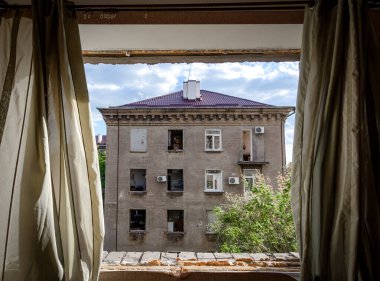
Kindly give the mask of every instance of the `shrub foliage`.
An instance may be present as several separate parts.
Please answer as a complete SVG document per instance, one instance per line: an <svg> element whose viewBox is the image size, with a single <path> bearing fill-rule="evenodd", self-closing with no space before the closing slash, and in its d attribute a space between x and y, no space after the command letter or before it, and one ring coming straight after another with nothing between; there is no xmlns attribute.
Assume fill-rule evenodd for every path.
<svg viewBox="0 0 380 281"><path fill-rule="evenodd" d="M270 252L274 253L296 251L296 241L295 232L290 204L291 174L289 166L283 175L278 176L278 189L274 191L268 180L262 175L257 176L254 183L244 195L232 194L227 194L227 203L214 209L216 220L211 226L214 231L217 235L218 246L218 250L222 252Z"/></svg>

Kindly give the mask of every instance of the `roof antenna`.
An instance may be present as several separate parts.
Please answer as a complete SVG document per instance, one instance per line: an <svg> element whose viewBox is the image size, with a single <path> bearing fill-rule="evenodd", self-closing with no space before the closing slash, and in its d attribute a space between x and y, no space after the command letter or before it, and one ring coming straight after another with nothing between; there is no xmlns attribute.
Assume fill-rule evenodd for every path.
<svg viewBox="0 0 380 281"><path fill-rule="evenodd" d="M192 64L191 62L190 65L189 70L188 77L187 81L189 81L190 76L191 72L191 68Z"/></svg>

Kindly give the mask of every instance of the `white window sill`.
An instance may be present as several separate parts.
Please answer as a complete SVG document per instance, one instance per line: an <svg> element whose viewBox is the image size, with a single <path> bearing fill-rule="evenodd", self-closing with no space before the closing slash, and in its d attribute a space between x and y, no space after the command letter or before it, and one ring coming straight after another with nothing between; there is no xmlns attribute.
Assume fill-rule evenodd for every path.
<svg viewBox="0 0 380 281"><path fill-rule="evenodd" d="M220 189L215 190L205 189L204 188L204 193L209 194L223 194L224 192L224 190Z"/></svg>
<svg viewBox="0 0 380 281"><path fill-rule="evenodd" d="M225 150L220 149L218 150L209 150L207 149L203 151L206 151L204 152L211 153L221 153Z"/></svg>

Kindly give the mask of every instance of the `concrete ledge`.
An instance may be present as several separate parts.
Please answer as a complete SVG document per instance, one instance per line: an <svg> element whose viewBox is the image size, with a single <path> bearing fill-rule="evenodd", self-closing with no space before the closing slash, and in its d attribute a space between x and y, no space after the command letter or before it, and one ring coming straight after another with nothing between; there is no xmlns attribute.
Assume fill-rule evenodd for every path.
<svg viewBox="0 0 380 281"><path fill-rule="evenodd" d="M294 272L299 272L300 268L300 261L297 253L276 253L272 254L264 253L216 253L208 252L204 253L198 252L112 252L108 253L106 251L103 255L102 269L106 271L109 270L134 270L127 265L134 265L136 270L147 270L146 265L153 266L153 270L163 270L168 269L167 265L172 268L183 268L188 267L199 270L203 270L212 268L220 270L255 271L263 270L267 271L270 270ZM184 233L173 232L167 235L184 235Z"/></svg>
<svg viewBox="0 0 380 281"><path fill-rule="evenodd" d="M186 281L211 280L226 281L233 281L237 280L242 281L293 281L298 280L298 277L291 273L271 272L215 272L193 271L179 269L174 270L160 271L101 271L99 281L134 281L138 280L149 281L154 281L158 280L163 281L173 281L186 279Z"/></svg>

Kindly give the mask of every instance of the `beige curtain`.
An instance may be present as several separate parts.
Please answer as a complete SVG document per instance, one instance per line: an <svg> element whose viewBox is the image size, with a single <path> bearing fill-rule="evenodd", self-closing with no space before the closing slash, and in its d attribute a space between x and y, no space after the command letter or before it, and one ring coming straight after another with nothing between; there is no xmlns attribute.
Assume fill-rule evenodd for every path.
<svg viewBox="0 0 380 281"><path fill-rule="evenodd" d="M293 179L292 202L302 262L302 280L380 280L380 136L380 50L371 28L367 10L361 0L343 0L333 1L319 0L314 8L306 10L305 14L297 107L293 160Z"/></svg>
<svg viewBox="0 0 380 281"><path fill-rule="evenodd" d="M78 27L73 9L64 5L62 1L41 1L33 1L33 13L21 10L5 12L0 21L0 196L0 270L1 280L94 280L98 278L104 232L101 195L97 156L90 112L88 95L82 58Z"/></svg>

